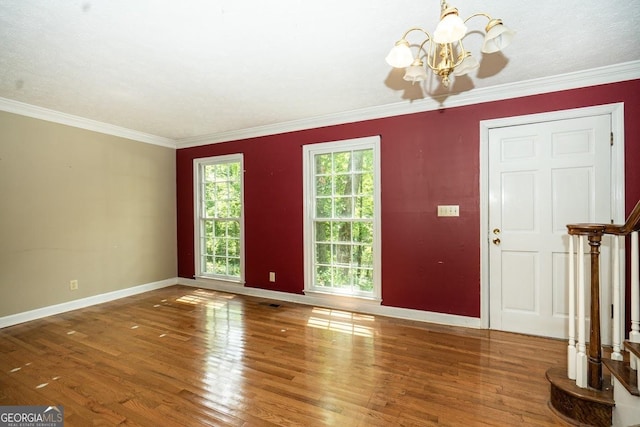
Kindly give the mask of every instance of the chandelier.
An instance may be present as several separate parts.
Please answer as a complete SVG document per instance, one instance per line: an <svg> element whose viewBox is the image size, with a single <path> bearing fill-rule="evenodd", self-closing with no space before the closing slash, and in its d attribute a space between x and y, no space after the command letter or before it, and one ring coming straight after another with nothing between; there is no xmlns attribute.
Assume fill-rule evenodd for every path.
<svg viewBox="0 0 640 427"><path fill-rule="evenodd" d="M432 35L421 28L414 27L406 31L400 40L396 42L386 58L387 63L393 67L406 69L403 79L414 83L427 80L427 73L425 65L441 78L443 87L448 88L450 75L457 76L462 76L479 67L480 63L464 48L462 40L467 34L466 22L475 17L484 17L489 20L485 28L486 33L482 47L482 53L493 53L501 50L509 45L515 33L504 25L501 19L495 19L485 13L477 13L472 15L464 20L459 17L457 8L449 6L445 0L441 0L441 12L440 21ZM415 58L406 37L412 32L420 32L426 37L420 44Z"/></svg>

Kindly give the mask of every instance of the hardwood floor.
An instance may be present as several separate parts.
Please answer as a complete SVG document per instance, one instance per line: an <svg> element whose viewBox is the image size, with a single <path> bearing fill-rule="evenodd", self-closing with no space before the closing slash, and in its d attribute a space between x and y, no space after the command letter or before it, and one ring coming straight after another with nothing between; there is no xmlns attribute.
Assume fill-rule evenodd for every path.
<svg viewBox="0 0 640 427"><path fill-rule="evenodd" d="M448 327L272 301L180 286L175 286L6 328L0 330L0 405L63 405L66 426L111 425L168 426L502 426L528 425L537 426L562 425L546 407L550 389L544 374L549 367L565 365L566 342L493 331Z"/></svg>

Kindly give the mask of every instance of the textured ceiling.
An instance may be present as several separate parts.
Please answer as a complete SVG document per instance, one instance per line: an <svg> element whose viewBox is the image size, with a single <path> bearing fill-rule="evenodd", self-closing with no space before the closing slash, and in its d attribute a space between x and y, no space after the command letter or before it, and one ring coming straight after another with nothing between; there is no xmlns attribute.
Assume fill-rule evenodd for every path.
<svg viewBox="0 0 640 427"><path fill-rule="evenodd" d="M401 72L392 70L384 61L387 52L407 28L418 25L432 32L439 18L438 0L330 0L311 2L300 0L261 1L257 0L65 0L0 0L0 97L175 140L227 132L400 103L417 102L451 92L462 92L640 60L640 8L635 1L539 0L535 2L450 0L463 18L481 10L501 19L517 33L512 44L501 53L481 56L479 51L485 19L471 19L465 46L483 61L478 71L454 81L446 92L435 80L414 86L403 81Z"/></svg>

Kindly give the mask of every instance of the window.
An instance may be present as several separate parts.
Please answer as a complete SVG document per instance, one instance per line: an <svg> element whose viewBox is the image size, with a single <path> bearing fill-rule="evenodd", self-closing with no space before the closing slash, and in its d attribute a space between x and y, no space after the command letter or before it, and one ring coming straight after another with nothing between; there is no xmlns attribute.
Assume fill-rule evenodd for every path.
<svg viewBox="0 0 640 427"><path fill-rule="evenodd" d="M361 297L377 300L381 299L380 274L380 229L379 136L310 145L303 148L305 205L304 229L305 243L305 292L314 292Z"/></svg>
<svg viewBox="0 0 640 427"><path fill-rule="evenodd" d="M195 246L196 276L240 282L244 282L243 202L243 158L241 154L235 154L194 160L196 218L195 235Z"/></svg>

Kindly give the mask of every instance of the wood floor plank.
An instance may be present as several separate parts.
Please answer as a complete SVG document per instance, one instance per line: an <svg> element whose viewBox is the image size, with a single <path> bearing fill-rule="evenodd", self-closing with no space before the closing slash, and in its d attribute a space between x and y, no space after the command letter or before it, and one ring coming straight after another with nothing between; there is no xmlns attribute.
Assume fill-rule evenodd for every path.
<svg viewBox="0 0 640 427"><path fill-rule="evenodd" d="M0 330L0 405L63 405L66 426L105 425L156 426L507 426L519 425L546 426L562 425L547 408L548 386L544 373L550 367L565 364L566 342L502 332L430 324L268 300L182 286L174 286L6 328Z"/></svg>

